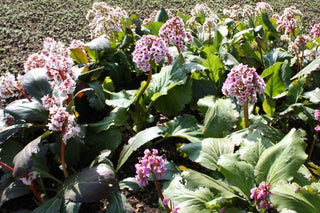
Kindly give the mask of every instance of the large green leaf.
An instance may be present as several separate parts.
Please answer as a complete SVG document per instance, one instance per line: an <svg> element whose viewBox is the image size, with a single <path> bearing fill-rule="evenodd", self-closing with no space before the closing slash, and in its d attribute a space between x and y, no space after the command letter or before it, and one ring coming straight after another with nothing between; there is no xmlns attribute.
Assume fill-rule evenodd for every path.
<svg viewBox="0 0 320 213"><path fill-rule="evenodd" d="M302 76L304 76L308 75L313 71L318 71L320 66L320 57L319 57L314 60L308 65L301 70L301 71L291 78L291 80L298 78Z"/></svg>
<svg viewBox="0 0 320 213"><path fill-rule="evenodd" d="M273 49L269 52L267 54L263 55L264 63L265 63L265 67L267 68L273 65L277 62L284 62L286 60L290 60L294 56L290 54L282 49L278 48L274 48L276 49Z"/></svg>
<svg viewBox="0 0 320 213"><path fill-rule="evenodd" d="M304 151L306 145L304 141L305 133L301 130L297 130L293 129L277 144L265 150L260 157L259 161L258 161L254 172L258 183L265 181L272 184L277 182L281 180L286 180L293 177L304 162L306 160L307 156Z"/></svg>
<svg viewBox="0 0 320 213"><path fill-rule="evenodd" d="M105 102L105 98L102 86L100 82L98 81L93 81L89 83L88 82L89 87L93 89L94 90L90 90L84 94L86 94L90 106L95 109L99 111L99 110L103 110L106 105Z"/></svg>
<svg viewBox="0 0 320 213"><path fill-rule="evenodd" d="M218 165L217 164L218 160L221 155L229 153L233 153L234 148L234 144L232 143L230 139L222 138L221 139L215 138L206 138L201 142L197 143L187 144L181 147L182 151L184 151L187 155L189 159L198 163L204 167L212 170L216 170L218 169Z"/></svg>
<svg viewBox="0 0 320 213"><path fill-rule="evenodd" d="M17 141L13 141L11 140L4 143L0 144L0 160L10 166L13 167L13 159L15 155L23 149L23 146L19 143Z"/></svg>
<svg viewBox="0 0 320 213"><path fill-rule="evenodd" d="M6 127L5 127L1 129L0 127L0 144L1 144L9 139L16 134L21 130L24 129L29 129L27 128L32 127L32 124L28 123L24 123L22 124L16 124ZM1 120L1 116L0 118Z"/></svg>
<svg viewBox="0 0 320 213"><path fill-rule="evenodd" d="M303 93L302 97L307 98L305 99L311 100L309 101L315 104L319 104L320 102L320 88L317 87L317 88L311 91Z"/></svg>
<svg viewBox="0 0 320 213"><path fill-rule="evenodd" d="M128 92L129 91L123 90L117 93L110 93L110 97L107 101L106 99L106 104L109 105L116 107L120 107L125 108L129 107L134 101L134 99L133 95Z"/></svg>
<svg viewBox="0 0 320 213"><path fill-rule="evenodd" d="M110 43L108 39L107 39L105 35L103 35L99 37L95 39L94 39L88 43L86 44L85 44L84 48L86 51L89 57L95 61L98 62L101 56L102 53L103 55L103 52L108 51L110 47Z"/></svg>
<svg viewBox="0 0 320 213"><path fill-rule="evenodd" d="M60 213L61 208L63 201L61 198L55 197L48 200L40 206L33 211L32 213Z"/></svg>
<svg viewBox="0 0 320 213"><path fill-rule="evenodd" d="M87 168L65 180L60 193L64 198L76 202L95 202L105 198L115 192L118 188L118 183L116 179L115 174L113 170L109 165L105 164L100 164L94 167Z"/></svg>
<svg viewBox="0 0 320 213"><path fill-rule="evenodd" d="M236 188L225 182L219 179L215 179L209 176L199 172L192 170L188 169L190 170L181 173L181 175L185 181L186 187L191 190L198 189L200 185L201 186L208 188L214 192L220 194L222 198L230 199L232 198L236 198L243 199L243 198L239 196L239 192Z"/></svg>
<svg viewBox="0 0 320 213"><path fill-rule="evenodd" d="M80 202L73 202L69 200L65 200L63 207L63 213L78 213L82 203Z"/></svg>
<svg viewBox="0 0 320 213"><path fill-rule="evenodd" d="M102 120L98 122L94 123L88 124L88 128L95 131L95 132L99 132L107 130L111 127L114 126L118 127L119 126L126 125L128 119L127 110L127 109L119 107L117 107L111 111L109 115Z"/></svg>
<svg viewBox="0 0 320 213"><path fill-rule="evenodd" d="M299 213L301 212L306 213L314 213L319 211L320 207L320 196L318 191L311 186L306 186L302 188L296 184L290 184L286 182L281 182L273 186L271 190L272 194L270 197L271 201L277 210L282 210L286 208L293 210Z"/></svg>
<svg viewBox="0 0 320 213"><path fill-rule="evenodd" d="M239 188L247 198L249 201L250 194L250 190L255 187L254 174L253 166L243 161L240 161L236 155L232 154L221 155L217 164L219 165L219 169L221 172L226 178L229 184Z"/></svg>
<svg viewBox="0 0 320 213"><path fill-rule="evenodd" d="M293 104L297 103L298 100L303 92L304 88L305 83L306 85L306 79L304 78L300 78L302 79L299 79L292 81L293 82L289 85L288 92L286 95L288 105L289 104Z"/></svg>
<svg viewBox="0 0 320 213"><path fill-rule="evenodd" d="M39 136L39 137L29 143L14 157L13 161L14 167L13 176L16 177L22 177L27 176L30 171L31 173L32 163L33 165L33 160L32 156L36 154L40 151L39 145L41 142L41 136Z"/></svg>
<svg viewBox="0 0 320 213"><path fill-rule="evenodd" d="M166 137L180 137L188 139L191 142L200 142L203 138L202 132L201 131L202 127L194 117L190 115L186 114L175 118L175 119L170 121L166 123L166 129L167 127L166 134L167 132Z"/></svg>
<svg viewBox="0 0 320 213"><path fill-rule="evenodd" d="M121 194L121 193L118 189L118 191L109 196L108 197L108 204L106 213L123 213L125 212L124 205Z"/></svg>
<svg viewBox="0 0 320 213"><path fill-rule="evenodd" d="M120 168L126 161L134 151L146 143L152 140L161 136L163 135L161 135L165 130L165 128L158 126L154 126L141 131L138 133L128 141L128 144L124 146L120 154L116 170L117 172Z"/></svg>
<svg viewBox="0 0 320 213"><path fill-rule="evenodd" d="M10 114L17 120L24 120L31 123L36 122L43 122L47 120L48 118L48 113L38 101L34 101L30 102L26 99L21 99L12 102L5 107L5 112L9 113Z"/></svg>
<svg viewBox="0 0 320 213"><path fill-rule="evenodd" d="M17 180L16 180L12 182L2 191L1 192L1 199L0 206L1 206L7 201L11 199L13 199L27 194L30 193L30 187L26 185L24 185L21 181Z"/></svg>
<svg viewBox="0 0 320 213"><path fill-rule="evenodd" d="M176 114L180 112L184 109L185 105L189 103L192 99L192 79L189 79L185 85L179 85L174 87L170 89L166 95L159 96L152 104L158 112L169 114Z"/></svg>
<svg viewBox="0 0 320 213"><path fill-rule="evenodd" d="M234 127L237 122L239 117L239 113L235 109L235 104L231 103L231 99L218 99L213 96L206 96L198 101L198 105L201 112L204 117L204 123L203 134L207 137L223 137L224 134L229 131Z"/></svg>
<svg viewBox="0 0 320 213"><path fill-rule="evenodd" d="M29 95L33 97L41 103L41 99L43 96L51 94L52 90L47 78L46 69L42 68L39 68L31 70L24 75L21 82L23 87Z"/></svg>
<svg viewBox="0 0 320 213"><path fill-rule="evenodd" d="M158 12L154 20L154 21L158 22L162 22L165 23L169 18L167 13L165 9L163 8L161 8Z"/></svg>
<svg viewBox="0 0 320 213"><path fill-rule="evenodd" d="M171 199L174 203L179 205L180 209L179 210L180 213L189 213L193 212L210 213L211 211L212 210L208 209L206 203L214 199L216 197L215 196L208 188L202 187L199 188L194 190L190 190L183 185L182 182L182 177L180 176L176 176L170 183L168 187L165 189L163 193L165 197Z"/></svg>
<svg viewBox="0 0 320 213"><path fill-rule="evenodd" d="M70 57L75 61L80 64L84 64L88 63L88 59L86 53L80 48L76 48L74 49L70 49Z"/></svg>
<svg viewBox="0 0 320 213"><path fill-rule="evenodd" d="M224 68L224 64L221 61L219 56L211 53L212 54L208 54L206 60L203 61L203 65L209 70L208 75L209 78L215 82L218 82L220 78L225 72Z"/></svg>
<svg viewBox="0 0 320 213"><path fill-rule="evenodd" d="M278 62L264 70L262 74L261 73L261 77L267 77L265 92L266 94L272 98L273 98L280 94L286 90L286 87L281 77L282 68L281 70L281 68L283 63L282 62Z"/></svg>

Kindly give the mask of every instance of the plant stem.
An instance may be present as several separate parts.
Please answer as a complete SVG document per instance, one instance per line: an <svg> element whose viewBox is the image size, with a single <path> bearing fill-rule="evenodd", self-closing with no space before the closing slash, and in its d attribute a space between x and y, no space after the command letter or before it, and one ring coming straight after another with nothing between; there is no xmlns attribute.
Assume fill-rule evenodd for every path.
<svg viewBox="0 0 320 213"><path fill-rule="evenodd" d="M38 201L42 204L44 201L40 195L40 194L37 190L34 179L30 184L30 187L34 195Z"/></svg>
<svg viewBox="0 0 320 213"><path fill-rule="evenodd" d="M249 126L249 122L248 107L248 102L245 102L243 106L244 117L245 121L245 127L248 128Z"/></svg>
<svg viewBox="0 0 320 213"><path fill-rule="evenodd" d="M21 88L21 90L19 87L15 87L15 89L19 91L24 97L28 99L29 102L33 102L32 101L30 97L24 90L24 89Z"/></svg>
<svg viewBox="0 0 320 213"><path fill-rule="evenodd" d="M12 173L14 169L5 163L1 161L0 162L0 166L4 167L5 168L11 172Z"/></svg>
<svg viewBox="0 0 320 213"><path fill-rule="evenodd" d="M158 194L161 199L162 202L164 199L164 197L160 188L159 182L157 180L156 176L152 171L152 174L155 186ZM171 211L169 207L167 206L169 205L164 205L165 209L166 209L167 213L170 213Z"/></svg>
<svg viewBox="0 0 320 213"><path fill-rule="evenodd" d="M64 176L66 179L68 176L68 172L66 168L65 157L65 147L66 145L64 140L62 138L61 143L61 160Z"/></svg>
<svg viewBox="0 0 320 213"><path fill-rule="evenodd" d="M144 92L147 88L150 83L151 78L152 74L152 66L149 71L149 72L146 84L144 86L139 92L136 100L135 106L136 106L135 108L137 109L137 106L139 102L139 100L143 94Z"/></svg>
<svg viewBox="0 0 320 213"><path fill-rule="evenodd" d="M312 153L314 149L314 147L316 143L318 136L318 131L316 131L315 135L314 133L314 138L311 145L308 156L307 161L309 161L311 159Z"/></svg>

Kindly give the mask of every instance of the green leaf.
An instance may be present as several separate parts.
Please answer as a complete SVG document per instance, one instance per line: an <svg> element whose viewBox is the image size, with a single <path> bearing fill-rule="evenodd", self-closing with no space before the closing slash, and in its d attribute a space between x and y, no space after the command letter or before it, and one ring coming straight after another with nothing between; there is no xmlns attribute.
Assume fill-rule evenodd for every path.
<svg viewBox="0 0 320 213"><path fill-rule="evenodd" d="M302 76L304 76L308 75L312 72L314 71L318 71L320 66L320 57L319 57L314 60L308 65L301 70L301 71L291 78L291 80L298 78Z"/></svg>
<svg viewBox="0 0 320 213"><path fill-rule="evenodd" d="M195 190L190 190L185 187L182 183L182 179L181 176L176 176L170 183L168 187L165 189L163 193L165 197L170 199L176 204L180 206L179 212L182 213L198 212L205 213L210 213L211 211L212 210L208 209L206 203L214 199L215 195L207 188L203 187L201 187Z"/></svg>
<svg viewBox="0 0 320 213"><path fill-rule="evenodd" d="M206 96L211 95L219 95L219 91L216 84L212 81L208 80L197 80L193 78L192 90L193 99L196 100L197 100Z"/></svg>
<svg viewBox="0 0 320 213"><path fill-rule="evenodd" d="M86 92L87 98L89 102L89 105L93 108L99 111L104 109L105 105L106 106L105 102L105 98L102 86L99 81L93 81L88 83L89 87L93 89L94 90L88 90L90 91Z"/></svg>
<svg viewBox="0 0 320 213"><path fill-rule="evenodd" d="M265 67L267 68L274 65L277 62L284 62L285 60L289 60L294 57L292 55L280 48L276 48L274 49L273 49L269 52L267 54L263 55L264 63L265 63Z"/></svg>
<svg viewBox="0 0 320 213"><path fill-rule="evenodd" d="M117 93L110 93L110 97L107 101L106 99L106 104L114 107L118 107L127 108L134 102L134 98L132 94L128 93L128 91L124 90L121 91Z"/></svg>
<svg viewBox="0 0 320 213"><path fill-rule="evenodd" d="M109 165L105 164L100 164L91 168L87 168L65 180L60 193L64 198L76 202L95 202L105 198L115 192L118 188L118 183L115 177L114 171Z"/></svg>
<svg viewBox="0 0 320 213"><path fill-rule="evenodd" d="M27 176L30 171L31 173L31 168L33 163L33 159L32 156L40 152L39 144L41 143L41 136L38 137L29 143L17 154L15 156L13 160L14 167L13 176L16 177L22 177Z"/></svg>
<svg viewBox="0 0 320 213"><path fill-rule="evenodd" d="M270 197L272 203L276 208L277 210L281 210L287 208L293 210L297 212L310 213L314 213L319 211L320 205L320 197L318 192L310 186L306 186L302 188L296 184L290 184L285 182L281 182L272 187L271 191L272 193Z"/></svg>
<svg viewBox="0 0 320 213"><path fill-rule="evenodd" d="M150 30L150 34L154 35L158 35L159 33L160 28L161 28L164 23L160 22L156 22L158 21L154 22L153 22L148 25L148 27Z"/></svg>
<svg viewBox="0 0 320 213"><path fill-rule="evenodd" d="M132 191L139 191L143 189L137 182L137 180L133 177L128 177L130 178L126 178L121 181L120 181L119 185L120 189L128 189Z"/></svg>
<svg viewBox="0 0 320 213"><path fill-rule="evenodd" d="M79 64L84 64L88 63L88 59L86 53L85 54L81 48L76 48L74 49L70 49L70 57Z"/></svg>
<svg viewBox="0 0 320 213"><path fill-rule="evenodd" d="M0 160L10 166L13 167L13 159L16 154L23 149L23 146L19 143L15 141L11 141L11 140L4 143L0 144Z"/></svg>
<svg viewBox="0 0 320 213"><path fill-rule="evenodd" d="M102 53L109 50L110 46L110 42L109 41L106 37L107 36L103 35L99 37L94 39L88 43L85 44L84 47L89 57L94 61L98 62Z"/></svg>
<svg viewBox="0 0 320 213"><path fill-rule="evenodd" d="M270 117L274 116L275 111L276 107L276 101L268 96L267 96L263 102L263 109L265 113L269 116L272 116Z"/></svg>
<svg viewBox="0 0 320 213"><path fill-rule="evenodd" d="M192 99L192 79L189 79L186 83L185 85L174 86L173 88L169 89L168 90L167 94L158 97L154 100L152 104L158 112L159 112L167 114L177 114L182 111L185 107L185 105L189 103Z"/></svg>
<svg viewBox="0 0 320 213"><path fill-rule="evenodd" d="M16 180L12 182L2 191L0 191L1 193L1 199L0 206L1 206L7 201L11 199L13 199L30 193L30 187L26 185L24 185L21 181L17 180Z"/></svg>
<svg viewBox="0 0 320 213"><path fill-rule="evenodd" d="M158 22L162 22L165 23L169 18L167 13L165 9L163 8L161 8L158 12L156 16L154 21Z"/></svg>
<svg viewBox="0 0 320 213"><path fill-rule="evenodd" d="M241 190L248 200L250 200L250 190L255 187L254 174L253 166L245 162L238 159L236 155L232 154L227 154L225 155L220 156L219 161L216 163L219 165L219 169L221 173L225 176L228 181L228 183L234 186L239 188Z"/></svg>
<svg viewBox="0 0 320 213"><path fill-rule="evenodd" d="M21 82L22 86L26 91L29 95L33 97L41 103L42 103L41 98L46 95L48 95L52 93L51 86L48 80L45 68L39 68L31 70L24 75Z"/></svg>
<svg viewBox="0 0 320 213"><path fill-rule="evenodd" d="M194 117L186 114L175 118L175 119L170 121L166 123L166 129L167 127L166 134L167 132L166 137L178 137L185 138L191 142L200 142L203 138L202 133L201 131L202 127Z"/></svg>
<svg viewBox="0 0 320 213"><path fill-rule="evenodd" d="M43 122L47 120L48 118L48 113L38 101L34 101L30 102L26 99L21 99L12 102L5 107L5 112L9 113L10 114L17 120L24 120L31 123L36 122Z"/></svg>
<svg viewBox="0 0 320 213"><path fill-rule="evenodd" d="M23 129L27 129L33 126L31 123L25 123L21 124L16 124L6 127L5 126L2 130L0 127L0 144L1 144L8 140L13 136ZM1 120L1 116L0 118Z"/></svg>
<svg viewBox="0 0 320 213"><path fill-rule="evenodd" d="M61 198L55 197L48 200L40 206L33 211L32 213L59 213L61 212L61 208L63 201Z"/></svg>
<svg viewBox="0 0 320 213"><path fill-rule="evenodd" d="M266 94L272 98L273 98L280 94L286 90L286 87L282 79L281 78L281 74L282 68L281 70L282 64L282 62L278 62L273 65L266 69L265 69L261 75L261 77L263 77L270 76L268 77L267 78L265 92Z"/></svg>
<svg viewBox="0 0 320 213"><path fill-rule="evenodd" d="M114 126L119 126L126 125L128 119L127 110L128 109L117 107L110 112L109 116L106 117L102 120L98 122L94 123L88 124L88 128L91 130L94 130L95 132L99 132L107 130L111 127Z"/></svg>
<svg viewBox="0 0 320 213"><path fill-rule="evenodd" d="M320 103L320 88L317 87L317 88L311 91L303 93L302 97L307 99L311 102L315 104L316 104Z"/></svg>
<svg viewBox="0 0 320 213"><path fill-rule="evenodd" d="M198 163L204 167L212 170L216 170L218 169L218 165L217 164L218 160L221 155L229 153L233 153L234 148L234 144L232 143L231 143L230 139L223 138L219 139L211 138L207 138L202 141L203 142L187 144L181 147L182 151L186 153L189 159Z"/></svg>
<svg viewBox="0 0 320 213"><path fill-rule="evenodd" d="M225 73L224 65L221 61L219 56L214 54L209 54L205 60L203 61L203 65L209 69L208 77L215 82L218 82L223 74Z"/></svg>
<svg viewBox="0 0 320 213"><path fill-rule="evenodd" d="M302 131L293 129L277 144L269 148L263 152L256 166L254 171L256 178L256 182L259 183L265 181L272 184L277 182L281 180L287 180L290 178L294 177L296 173L301 166L305 161L307 157L304 151L306 145L304 141L305 133Z"/></svg>
<svg viewBox="0 0 320 213"><path fill-rule="evenodd" d="M165 130L165 128L158 126L154 126L141 131L138 133L133 137L129 139L128 144L124 146L120 154L116 170L117 172L120 168L126 161L135 150L142 146L146 143L154 139L163 136L161 135Z"/></svg>
<svg viewBox="0 0 320 213"><path fill-rule="evenodd" d="M121 194L121 193L118 189L118 191L109 196L108 197L108 204L106 213L123 213L125 212L124 205Z"/></svg>
<svg viewBox="0 0 320 213"><path fill-rule="evenodd" d="M294 80L290 85L288 91L288 92L286 96L288 105L289 104L293 104L297 103L297 102L300 97L300 96L303 92L305 83L306 83L306 79L305 78L301 78L301 79Z"/></svg>
<svg viewBox="0 0 320 213"><path fill-rule="evenodd" d="M235 109L235 104L231 103L231 99L218 99L213 96L208 96L203 98L198 101L198 105L201 112L204 117L204 123L203 134L207 137L222 137L226 132L230 131L237 122L239 117L239 113Z"/></svg>

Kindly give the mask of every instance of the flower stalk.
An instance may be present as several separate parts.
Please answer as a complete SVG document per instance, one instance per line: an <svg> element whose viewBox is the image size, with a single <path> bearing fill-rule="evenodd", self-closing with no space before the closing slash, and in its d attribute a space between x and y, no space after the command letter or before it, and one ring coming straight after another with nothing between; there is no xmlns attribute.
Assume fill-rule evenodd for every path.
<svg viewBox="0 0 320 213"><path fill-rule="evenodd" d="M68 176L68 172L66 168L65 157L65 147L66 145L64 140L62 138L61 143L61 160L64 176L66 179Z"/></svg>
<svg viewBox="0 0 320 213"><path fill-rule="evenodd" d="M245 102L243 106L244 117L245 123L245 127L248 128L249 126L249 122L248 107L248 102Z"/></svg>

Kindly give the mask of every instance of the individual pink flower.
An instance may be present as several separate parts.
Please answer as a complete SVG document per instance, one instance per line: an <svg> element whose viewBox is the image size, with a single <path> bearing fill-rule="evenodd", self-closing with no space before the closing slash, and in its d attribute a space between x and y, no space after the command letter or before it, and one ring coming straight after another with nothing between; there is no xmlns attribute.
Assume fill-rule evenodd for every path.
<svg viewBox="0 0 320 213"><path fill-rule="evenodd" d="M320 110L318 109L316 109L314 114L315 118L315 120L319 121L320 123Z"/></svg>
<svg viewBox="0 0 320 213"><path fill-rule="evenodd" d="M191 34L185 31L184 23L181 17L175 17L174 18L167 20L165 24L160 28L159 32L159 36L165 40L163 41L167 44L171 44L175 45L178 49L179 53L181 53L185 51L185 49L184 40L187 38L189 42L192 39Z"/></svg>
<svg viewBox="0 0 320 213"><path fill-rule="evenodd" d="M67 99L69 94L71 94L75 91L76 83L73 79L69 77L69 78L66 79L58 84L56 88L57 88L58 96L59 96L61 100L63 100Z"/></svg>
<svg viewBox="0 0 320 213"><path fill-rule="evenodd" d="M58 106L60 105L57 100L54 96L50 97L51 96L47 95L45 96L44 96L41 98L42 104L45 109L49 111L49 109L55 107L53 106Z"/></svg>
<svg viewBox="0 0 320 213"><path fill-rule="evenodd" d="M320 37L320 23L316 23L318 24L314 24L314 26L312 28L310 33L314 38L319 37Z"/></svg>
<svg viewBox="0 0 320 213"><path fill-rule="evenodd" d="M33 69L37 68L41 68L45 67L46 62L48 57L43 54L34 53L30 55L27 60L24 64L24 71L27 72Z"/></svg>
<svg viewBox="0 0 320 213"><path fill-rule="evenodd" d="M15 91L17 86L17 82L14 75L8 72L7 71L4 75L0 76L0 98L4 98L3 99L12 97L15 95Z"/></svg>
<svg viewBox="0 0 320 213"><path fill-rule="evenodd" d="M158 156L158 150L153 148L152 152L148 149L147 148L144 152L144 157L138 161L140 162L136 164L135 163L136 173L137 174L135 177L137 181L140 186L147 186L148 184L148 176L151 174L156 176L156 178L160 178L164 176L166 171L165 164L164 160L162 156Z"/></svg>
<svg viewBox="0 0 320 213"><path fill-rule="evenodd" d="M257 101L257 97L256 93L262 94L264 92L266 85L262 78L257 74L255 69L243 64L240 64L233 67L222 87L222 91L224 95L237 98L237 104L242 105L248 101L251 103L255 103Z"/></svg>
<svg viewBox="0 0 320 213"><path fill-rule="evenodd" d="M146 72L150 71L152 62L153 60L155 63L159 63L162 61L167 57L169 62L171 62L171 58L172 58L171 54L169 50L162 39L157 37L158 36L150 35L143 35L141 39L137 41L137 43L135 47L135 49L132 55L133 56L133 60L137 65L138 68L145 72Z"/></svg>

